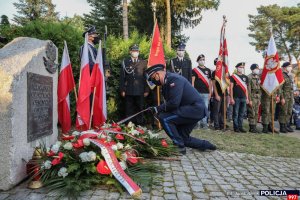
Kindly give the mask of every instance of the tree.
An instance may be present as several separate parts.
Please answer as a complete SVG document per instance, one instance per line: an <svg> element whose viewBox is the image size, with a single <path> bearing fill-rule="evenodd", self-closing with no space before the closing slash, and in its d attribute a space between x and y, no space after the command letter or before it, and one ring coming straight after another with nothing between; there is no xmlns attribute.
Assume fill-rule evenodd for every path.
<svg viewBox="0 0 300 200"><path fill-rule="evenodd" d="M1 21L0 25L7 26L5 25L10 25L8 18L6 15L2 15L1 17Z"/></svg>
<svg viewBox="0 0 300 200"><path fill-rule="evenodd" d="M19 2L13 4L16 8L19 15L20 16L14 15L13 21L21 25L24 25L30 21L38 20L58 20L58 14L55 10L55 6L52 2L52 0L19 0Z"/></svg>
<svg viewBox="0 0 300 200"><path fill-rule="evenodd" d="M171 49L171 9L170 0L165 0L166 8L166 22L167 20L166 27L167 32L166 37L166 43L168 48Z"/></svg>
<svg viewBox="0 0 300 200"><path fill-rule="evenodd" d="M123 33L124 39L128 39L128 7L127 0L123 0L123 10L122 8L123 12Z"/></svg>
<svg viewBox="0 0 300 200"><path fill-rule="evenodd" d="M282 57L286 56L291 63L293 56L299 63L300 47L300 3L296 6L292 7L281 7L275 4L274 5L264 6L257 7L258 15L249 15L250 26L247 28L252 32L248 35L253 38L254 42L249 43L254 46L258 52L264 52L267 47L270 36L270 28L272 28L272 31L277 48L280 56Z"/></svg>
<svg viewBox="0 0 300 200"><path fill-rule="evenodd" d="M96 26L97 30L103 33L105 32L105 24L108 28L108 32L117 35L122 35L122 0L87 0L87 1L92 8L91 12L88 14L84 14L84 23L86 27L93 25Z"/></svg>

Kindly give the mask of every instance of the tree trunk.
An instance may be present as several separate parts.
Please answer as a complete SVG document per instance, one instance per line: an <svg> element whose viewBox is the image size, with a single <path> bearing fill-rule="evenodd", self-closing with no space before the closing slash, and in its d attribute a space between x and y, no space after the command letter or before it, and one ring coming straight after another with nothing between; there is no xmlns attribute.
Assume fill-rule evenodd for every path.
<svg viewBox="0 0 300 200"><path fill-rule="evenodd" d="M171 13L170 0L165 0L166 6L166 22L167 26L166 35L166 40L167 46L170 50L171 48Z"/></svg>
<svg viewBox="0 0 300 200"><path fill-rule="evenodd" d="M129 39L128 38L128 7L127 0L123 0L123 35L125 40Z"/></svg>

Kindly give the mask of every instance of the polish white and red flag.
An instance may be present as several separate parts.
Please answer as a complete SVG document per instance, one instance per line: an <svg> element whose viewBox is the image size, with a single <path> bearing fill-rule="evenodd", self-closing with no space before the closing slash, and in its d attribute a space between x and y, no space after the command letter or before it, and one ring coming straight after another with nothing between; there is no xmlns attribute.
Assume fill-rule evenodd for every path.
<svg viewBox="0 0 300 200"><path fill-rule="evenodd" d="M91 93L90 74L89 64L88 47L88 35L86 32L84 46L82 51L81 62L80 76L78 93L78 97L76 109L77 113L76 122L76 128L79 130L88 130L89 128L90 116L90 97Z"/></svg>
<svg viewBox="0 0 300 200"><path fill-rule="evenodd" d="M106 95L105 80L103 63L102 50L101 46L101 42L100 40L96 61L94 66L93 69L91 77L91 87L94 88L94 94L93 117L93 127L101 127L105 122L107 118L107 114Z"/></svg>
<svg viewBox="0 0 300 200"><path fill-rule="evenodd" d="M268 48L265 57L264 66L261 77L261 86L268 95L272 95L284 82L284 78L283 75L282 70L280 67L279 57L273 35L271 35L271 37L269 41Z"/></svg>
<svg viewBox="0 0 300 200"><path fill-rule="evenodd" d="M215 79L219 84L222 90L222 92L225 92L230 83L228 67L228 55L227 42L225 32L226 24L227 22L225 16L224 19L223 24L221 28L220 42L220 46L218 58L216 65L215 75Z"/></svg>
<svg viewBox="0 0 300 200"><path fill-rule="evenodd" d="M73 75L72 68L69 55L66 41L64 41L64 48L63 52L61 65L60 74L58 78L58 86L57 90L58 100L58 120L61 126L62 130L63 133L67 133L70 130L71 126L71 120L70 107L69 94L75 87L75 83Z"/></svg>

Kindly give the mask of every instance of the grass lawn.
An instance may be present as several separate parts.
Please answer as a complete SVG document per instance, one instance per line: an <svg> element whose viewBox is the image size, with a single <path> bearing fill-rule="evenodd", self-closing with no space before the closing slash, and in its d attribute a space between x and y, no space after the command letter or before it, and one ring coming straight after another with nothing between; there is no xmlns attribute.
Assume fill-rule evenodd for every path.
<svg viewBox="0 0 300 200"><path fill-rule="evenodd" d="M300 158L300 139L283 135L275 134L264 134L242 133L234 133L232 130L224 132L212 130L210 129L204 130L193 130L192 135L198 138L204 139L208 140L217 145L218 149L229 152L236 152L253 154L265 156L282 157L287 157Z"/></svg>

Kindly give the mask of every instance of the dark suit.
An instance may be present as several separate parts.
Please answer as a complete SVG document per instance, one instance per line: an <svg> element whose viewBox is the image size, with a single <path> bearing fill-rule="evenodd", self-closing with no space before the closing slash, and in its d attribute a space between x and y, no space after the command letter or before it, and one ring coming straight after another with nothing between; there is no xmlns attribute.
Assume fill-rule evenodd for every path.
<svg viewBox="0 0 300 200"><path fill-rule="evenodd" d="M186 147L184 146L200 149L209 149L212 145L210 142L191 137L190 134L194 127L196 126L197 122L207 116L208 112L204 102L197 91L186 79L176 73L166 73L165 82L162 88L162 94L165 100L164 103L157 107L159 113L158 117L165 131L173 141L174 144L180 147Z"/></svg>
<svg viewBox="0 0 300 200"><path fill-rule="evenodd" d="M192 83L192 65L191 60L187 59L188 58L183 58L182 62L178 57L175 58L171 59L170 64L170 72L176 73L183 76L184 77L191 83Z"/></svg>
<svg viewBox="0 0 300 200"><path fill-rule="evenodd" d="M125 92L125 105L126 115L127 117L132 115L142 110L144 106L144 94L145 92L149 92L149 88L147 84L145 79L144 72L147 66L147 62L144 60L138 59L137 62L132 62L134 61L130 58L126 58L128 59L123 60L120 72L120 93ZM142 124L143 120L144 119L140 116L136 118L133 118L133 122L138 124Z"/></svg>

